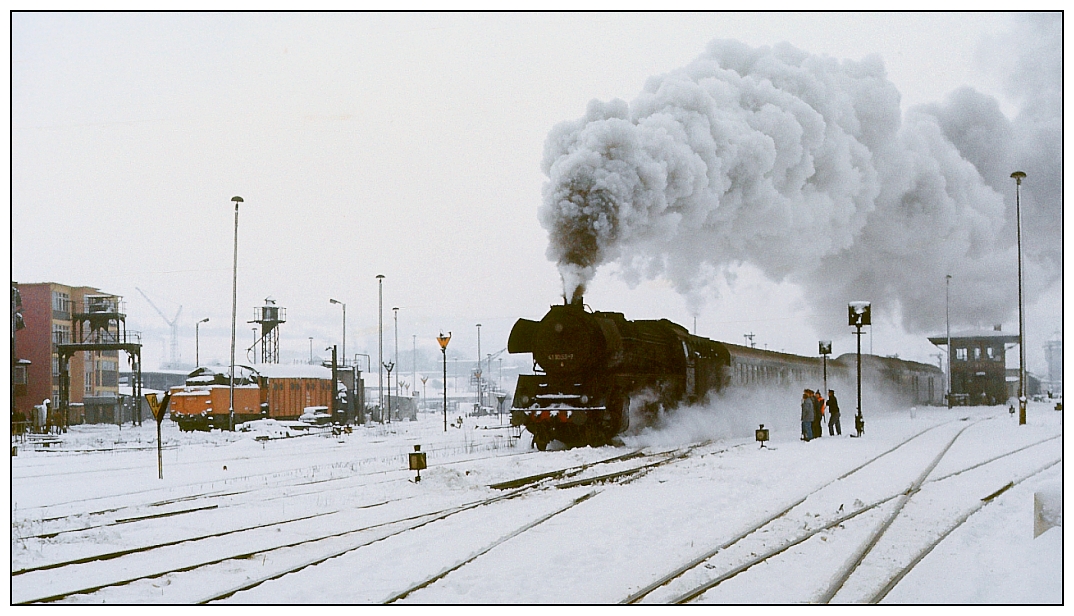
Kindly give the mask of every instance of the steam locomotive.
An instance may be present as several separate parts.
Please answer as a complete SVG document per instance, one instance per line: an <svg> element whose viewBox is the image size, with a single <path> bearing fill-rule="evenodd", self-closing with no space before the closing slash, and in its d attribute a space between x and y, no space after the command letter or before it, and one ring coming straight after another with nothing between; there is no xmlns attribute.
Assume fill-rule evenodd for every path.
<svg viewBox="0 0 1074 616"><path fill-rule="evenodd" d="M544 451L553 439L569 446L603 446L630 427L632 402L641 420L650 420L659 410L703 402L707 395L733 388L803 385L803 389L819 385L824 377L849 383L855 372L855 355L848 354L830 361L714 341L690 334L685 328L668 320L627 320L621 312L588 312L580 297L571 302L553 306L539 322L520 318L509 333L508 352L532 354L535 374L519 375L511 409L511 424L527 428L537 448ZM916 404L942 404L944 373L934 366L892 358L862 356L862 376L872 387Z"/></svg>

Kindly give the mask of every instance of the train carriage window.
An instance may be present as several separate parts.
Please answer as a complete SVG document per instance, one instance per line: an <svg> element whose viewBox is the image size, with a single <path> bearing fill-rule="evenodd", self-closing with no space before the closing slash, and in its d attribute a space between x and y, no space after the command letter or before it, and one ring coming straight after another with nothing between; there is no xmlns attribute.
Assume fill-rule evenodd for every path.
<svg viewBox="0 0 1074 616"><path fill-rule="evenodd" d="M974 350L974 361L980 361L981 357L981 349L980 347L976 347L972 350Z"/></svg>

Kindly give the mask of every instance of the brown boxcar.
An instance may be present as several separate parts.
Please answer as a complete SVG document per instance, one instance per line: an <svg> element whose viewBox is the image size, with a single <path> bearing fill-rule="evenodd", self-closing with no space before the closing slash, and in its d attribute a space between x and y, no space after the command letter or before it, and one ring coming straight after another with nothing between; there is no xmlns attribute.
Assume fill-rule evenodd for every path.
<svg viewBox="0 0 1074 616"><path fill-rule="evenodd" d="M244 422L267 418L289 420L298 418L306 407L317 406L332 407L331 370L320 366L293 366L266 364L257 367L241 366L242 374L237 370L237 381L235 386L234 421L236 426ZM171 388L171 416L183 431L197 430L226 429L230 428L230 388L226 369L202 367L188 375L186 386Z"/></svg>

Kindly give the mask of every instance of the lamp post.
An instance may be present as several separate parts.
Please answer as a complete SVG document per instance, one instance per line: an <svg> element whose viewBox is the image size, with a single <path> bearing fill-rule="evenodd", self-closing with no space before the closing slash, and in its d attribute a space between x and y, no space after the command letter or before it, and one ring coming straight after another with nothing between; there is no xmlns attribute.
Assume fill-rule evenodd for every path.
<svg viewBox="0 0 1074 616"><path fill-rule="evenodd" d="M1021 243L1020 185L1026 174L1020 171L1015 171L1009 176L1016 180L1016 209L1017 231L1018 266L1019 321L1019 339L1020 355L1019 378L1019 425L1026 425L1026 414L1027 398L1026 394L1025 349L1024 332L1025 328L1024 313L1023 276L1023 267Z"/></svg>
<svg viewBox="0 0 1074 616"><path fill-rule="evenodd" d="M952 407L951 395L952 391L951 354L952 356L950 329L949 298L949 286L952 276L946 274L946 301L947 353L947 398L948 408Z"/></svg>
<svg viewBox="0 0 1074 616"><path fill-rule="evenodd" d="M244 200L239 196L234 196L231 200L234 204L234 239L233 262L233 296L230 359L229 388L229 430L234 431L234 385L236 330L237 290L237 249L239 205Z"/></svg>
<svg viewBox="0 0 1074 616"><path fill-rule="evenodd" d="M335 421L338 408L338 386L337 381L338 377L337 354L336 346L332 345L324 350L331 351L331 371L332 375L331 386L331 402L330 411L333 423Z"/></svg>
<svg viewBox="0 0 1074 616"><path fill-rule="evenodd" d="M383 411L384 407L383 392L383 297L383 283L384 275L377 275L378 285L378 404L380 408L381 422L383 425L384 421Z"/></svg>
<svg viewBox="0 0 1074 616"><path fill-rule="evenodd" d="M480 332L481 324L477 324L477 347L478 351L477 358L477 366L476 370L478 395L478 411L483 405L482 377L480 360L481 352Z"/></svg>
<svg viewBox="0 0 1074 616"><path fill-rule="evenodd" d="M199 327L201 323L209 322L209 318L206 317L196 323L196 367L200 367L200 348Z"/></svg>
<svg viewBox="0 0 1074 616"><path fill-rule="evenodd" d="M388 418L386 422L391 423L391 395L390 391L391 387L391 372L395 365L394 362L388 362L387 364L383 364L383 367L387 370L388 374L388 387L389 391L387 409L387 414Z"/></svg>
<svg viewBox="0 0 1074 616"><path fill-rule="evenodd" d="M447 391L446 368L446 349L451 337L451 333L449 330L449 334L445 337L442 332L438 335L437 340L442 349L443 361L443 405L444 427L444 431L447 432L447 418L446 414L447 406Z"/></svg>
<svg viewBox="0 0 1074 616"><path fill-rule="evenodd" d="M422 400L422 407L424 412L428 412L427 399L427 394L426 383L428 379L428 375L424 375L420 378L423 385ZM446 364L445 367L446 370Z"/></svg>
<svg viewBox="0 0 1074 616"><path fill-rule="evenodd" d="M343 322L342 341L342 356L344 359L347 357L346 352L346 304L334 299L330 299L330 303L335 304L341 305L342 309Z"/></svg>
<svg viewBox="0 0 1074 616"><path fill-rule="evenodd" d="M393 365L398 362L398 315L399 307L393 307L392 309L394 316L394 346ZM399 377L397 375L395 395L398 397L400 393ZM389 390L390 388L390 382L389 384Z"/></svg>
<svg viewBox="0 0 1074 616"><path fill-rule="evenodd" d="M313 363L312 345L313 337L308 337L309 341L309 364L312 365Z"/></svg>

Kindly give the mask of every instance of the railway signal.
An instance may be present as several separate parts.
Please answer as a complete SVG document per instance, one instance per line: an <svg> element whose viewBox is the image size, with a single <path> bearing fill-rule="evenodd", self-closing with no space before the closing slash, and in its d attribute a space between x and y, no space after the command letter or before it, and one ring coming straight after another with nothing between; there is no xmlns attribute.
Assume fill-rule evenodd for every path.
<svg viewBox="0 0 1074 616"><path fill-rule="evenodd" d="M420 451L420 445L414 445L414 452L409 453L409 469L417 472L415 482L420 482L420 470L427 469L427 462L426 453Z"/></svg>
<svg viewBox="0 0 1074 616"><path fill-rule="evenodd" d="M823 359L823 391L826 395L828 391L827 381L826 362L827 356L832 353L832 342L829 340L821 340L819 343L819 354L821 354Z"/></svg>
<svg viewBox="0 0 1074 616"><path fill-rule="evenodd" d="M764 428L764 424L760 424L759 429L755 430L755 438L760 444L760 448L766 448L765 444L769 439L770 434L769 429Z"/></svg>
<svg viewBox="0 0 1074 616"><path fill-rule="evenodd" d="M855 428L859 438L864 432L864 419L862 414L861 399L861 326L866 325L871 325L871 303L866 301L853 301L848 304L848 315L849 325L856 327L857 345L857 413L855 419Z"/></svg>
<svg viewBox="0 0 1074 616"><path fill-rule="evenodd" d="M160 479L163 479L162 462L161 424L166 413L170 399L171 393L167 392L159 402L156 393L149 393L144 395L149 405L157 424L158 456L158 474Z"/></svg>

